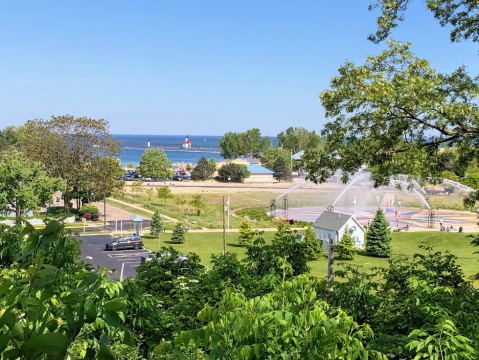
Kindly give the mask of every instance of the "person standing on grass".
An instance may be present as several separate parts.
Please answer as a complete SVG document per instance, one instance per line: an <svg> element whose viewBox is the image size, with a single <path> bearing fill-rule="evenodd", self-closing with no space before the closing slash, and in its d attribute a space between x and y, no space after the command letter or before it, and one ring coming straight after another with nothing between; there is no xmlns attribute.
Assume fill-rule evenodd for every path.
<svg viewBox="0 0 479 360"><path fill-rule="evenodd" d="M440 226L444 225L443 224L443 220L444 219L440 218Z"/></svg>

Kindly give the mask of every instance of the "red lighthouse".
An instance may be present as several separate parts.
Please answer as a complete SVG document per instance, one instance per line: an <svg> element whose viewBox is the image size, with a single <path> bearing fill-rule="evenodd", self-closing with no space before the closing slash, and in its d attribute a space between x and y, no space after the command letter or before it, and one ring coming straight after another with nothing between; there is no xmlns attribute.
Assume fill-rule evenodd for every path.
<svg viewBox="0 0 479 360"><path fill-rule="evenodd" d="M188 138L188 136L187 134L183 143L183 147L184 149L188 149L191 148L191 143Z"/></svg>

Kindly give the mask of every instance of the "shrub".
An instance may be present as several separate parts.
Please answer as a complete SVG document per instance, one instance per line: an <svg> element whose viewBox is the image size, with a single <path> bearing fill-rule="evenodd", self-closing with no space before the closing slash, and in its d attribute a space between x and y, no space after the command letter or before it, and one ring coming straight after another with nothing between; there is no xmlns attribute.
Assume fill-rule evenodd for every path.
<svg viewBox="0 0 479 360"><path fill-rule="evenodd" d="M84 213L83 216L83 218L87 219L85 220L90 220L92 217L93 216L89 213Z"/></svg>
<svg viewBox="0 0 479 360"><path fill-rule="evenodd" d="M99 210L97 206L89 204L85 204L81 206L81 207L78 211L79 214L82 215L86 213L88 213L91 215L99 214Z"/></svg>
<svg viewBox="0 0 479 360"><path fill-rule="evenodd" d="M354 247L354 241L353 237L349 235L349 231L348 227L346 227L339 243L337 243L335 247L335 251L338 255L338 258L342 260L353 260L355 257L358 250Z"/></svg>
<svg viewBox="0 0 479 360"><path fill-rule="evenodd" d="M60 215L64 213L64 207L62 206L52 206L47 208L46 215L53 216Z"/></svg>
<svg viewBox="0 0 479 360"><path fill-rule="evenodd" d="M94 221L98 221L100 217L100 215L98 214L93 214L92 216L92 220Z"/></svg>
<svg viewBox="0 0 479 360"><path fill-rule="evenodd" d="M239 232L240 234L238 240L240 245L250 245L253 243L254 235L255 235L250 223L249 220L245 220L240 224L239 228Z"/></svg>
<svg viewBox="0 0 479 360"><path fill-rule="evenodd" d="M271 216L267 215L267 214L264 208L258 207L255 207L251 208L247 208L241 209L235 212L235 215L242 217L247 216L250 218L255 218L253 219L264 221L271 220L272 218Z"/></svg>

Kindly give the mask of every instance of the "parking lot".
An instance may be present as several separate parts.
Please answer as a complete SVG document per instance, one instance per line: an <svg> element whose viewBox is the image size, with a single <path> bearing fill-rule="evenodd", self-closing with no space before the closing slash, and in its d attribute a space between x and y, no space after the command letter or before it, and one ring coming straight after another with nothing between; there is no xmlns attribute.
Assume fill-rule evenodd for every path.
<svg viewBox="0 0 479 360"><path fill-rule="evenodd" d="M95 268L98 266L116 270L116 275L119 280L121 271L123 265L123 278L131 277L132 278L136 278L136 269L140 264L142 255L148 257L151 253L151 251L145 249L135 250L127 250L109 251L105 250L105 244L113 240L113 236L106 234L100 235L88 235L76 237L83 241L80 245L81 253L81 259L92 264Z"/></svg>

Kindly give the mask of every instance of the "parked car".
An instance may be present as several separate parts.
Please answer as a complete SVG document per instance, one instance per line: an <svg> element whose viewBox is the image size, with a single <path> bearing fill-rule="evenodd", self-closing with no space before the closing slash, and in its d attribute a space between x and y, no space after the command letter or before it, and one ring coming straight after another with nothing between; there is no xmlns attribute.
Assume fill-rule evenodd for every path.
<svg viewBox="0 0 479 360"><path fill-rule="evenodd" d="M142 239L138 236L126 236L122 237L119 237L115 239L111 242L106 244L106 250L110 250L114 251L122 249L134 249L139 250L137 249L143 248L143 243Z"/></svg>
<svg viewBox="0 0 479 360"><path fill-rule="evenodd" d="M183 177L179 176L174 176L173 179L173 181L183 181Z"/></svg>
<svg viewBox="0 0 479 360"><path fill-rule="evenodd" d="M146 181L151 182L152 180L152 178L148 177L144 177L146 178L142 178L142 181Z"/></svg>

